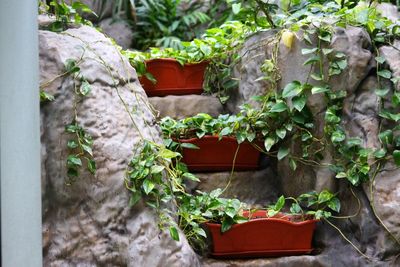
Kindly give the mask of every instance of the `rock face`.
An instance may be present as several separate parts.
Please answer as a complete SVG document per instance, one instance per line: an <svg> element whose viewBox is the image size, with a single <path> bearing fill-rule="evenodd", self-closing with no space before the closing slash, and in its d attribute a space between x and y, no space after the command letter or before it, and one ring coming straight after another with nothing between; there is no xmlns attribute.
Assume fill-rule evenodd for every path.
<svg viewBox="0 0 400 267"><path fill-rule="evenodd" d="M142 142L143 137L160 143L160 132L154 124L154 116L150 110L148 100L138 82L135 71L112 44L104 35L89 27L83 27L76 29L71 29L59 34L40 30L40 79L43 90L55 96L55 101L44 104L41 111L42 125L42 148L43 214L44 266L198 266L198 259L182 235L180 243L173 241L168 234L160 231L157 226L157 216L152 210L141 204L133 208L128 207L129 195L124 185L124 174L134 148ZM75 118L74 108L76 104L77 121L94 139L93 151L98 170L94 176L81 169L79 178L69 185L66 173L67 141L74 137L64 132L64 127ZM65 64L70 59L76 60L80 68L80 76L84 77L92 87L88 96L78 99L73 91L80 85L80 78L74 79L69 75L65 75Z"/></svg>
<svg viewBox="0 0 400 267"><path fill-rule="evenodd" d="M112 18L108 18L103 20L99 23L99 26L105 34L114 39L118 45L125 49L130 48L133 40L133 32L131 26L126 21L121 19L117 20L116 20Z"/></svg>

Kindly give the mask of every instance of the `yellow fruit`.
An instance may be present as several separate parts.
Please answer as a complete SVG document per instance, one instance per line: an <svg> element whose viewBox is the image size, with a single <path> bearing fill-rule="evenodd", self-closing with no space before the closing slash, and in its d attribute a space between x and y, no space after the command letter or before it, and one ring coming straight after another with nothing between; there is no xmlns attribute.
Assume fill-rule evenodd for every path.
<svg viewBox="0 0 400 267"><path fill-rule="evenodd" d="M287 48L291 49L294 39L295 35L293 32L289 31L284 31L282 34L282 39L283 43Z"/></svg>

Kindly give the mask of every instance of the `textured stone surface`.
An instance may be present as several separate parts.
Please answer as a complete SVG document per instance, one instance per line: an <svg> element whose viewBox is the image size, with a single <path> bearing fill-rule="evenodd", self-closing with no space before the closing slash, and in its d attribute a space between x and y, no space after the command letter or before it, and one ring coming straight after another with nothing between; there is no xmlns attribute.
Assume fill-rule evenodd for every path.
<svg viewBox="0 0 400 267"><path fill-rule="evenodd" d="M131 26L125 21L121 19L116 20L112 18L108 18L101 21L98 26L101 28L104 33L115 40L118 45L125 49L130 48L133 40L133 32Z"/></svg>
<svg viewBox="0 0 400 267"><path fill-rule="evenodd" d="M252 206L257 206L261 208L265 208L267 204L274 202L282 194L280 190L280 183L275 172L271 168L267 168L256 171L247 171L235 172L231 177L231 174L227 172L211 173L197 173L196 176L202 181L199 183L191 183L188 187L193 193L197 190L205 192L210 192L217 188L224 188L230 183L228 187L222 196L232 198L237 198L246 203Z"/></svg>
<svg viewBox="0 0 400 267"><path fill-rule="evenodd" d="M372 3L375 5L376 5L376 9L380 11L383 17L385 17L393 21L393 22L397 22L400 18L400 13L398 12L398 8L397 6L390 3L381 3L377 4L377 2Z"/></svg>
<svg viewBox="0 0 400 267"><path fill-rule="evenodd" d="M158 116L161 118L168 116L173 117L171 118L179 119L196 115L199 113L207 113L215 117L220 114L224 113L224 108L220 102L217 98L212 96L194 95L187 95L179 96L169 95L171 96L159 97L150 97L149 101L153 106L159 113Z"/></svg>
<svg viewBox="0 0 400 267"><path fill-rule="evenodd" d="M148 102L144 92L138 83L135 71L104 35L89 27L83 27L58 34L40 30L40 78L42 86L47 84L44 90L54 95L56 100L44 105L41 110L42 120L43 167L42 176L45 195L43 201L43 230L44 262L45 266L197 266L197 257L182 236L181 242L174 242L167 233L160 232L157 226L157 215L150 209L141 204L134 208L128 208L129 195L124 185L124 174L134 147L140 144L141 138L138 129L143 137L158 142L160 141L160 131L153 125L155 118L150 111ZM78 117L77 121L92 135L94 142L93 150L98 169L94 177L83 170L78 180L67 186L65 161L67 156L66 142L72 137L63 132L65 125L73 120L74 86L80 82L74 80L68 75L63 75L51 82L58 75L64 73L64 65L68 59L77 59L82 58L80 65L81 73L91 85L92 89L91 93L77 104ZM127 110L131 111L132 118L136 126L132 122ZM126 110L121 100L126 103Z"/></svg>

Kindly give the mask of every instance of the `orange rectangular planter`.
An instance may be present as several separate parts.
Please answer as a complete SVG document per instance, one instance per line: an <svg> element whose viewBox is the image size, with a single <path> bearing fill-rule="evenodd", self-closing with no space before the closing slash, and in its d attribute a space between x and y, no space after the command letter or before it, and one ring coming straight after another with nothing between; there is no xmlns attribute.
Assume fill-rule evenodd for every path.
<svg viewBox="0 0 400 267"><path fill-rule="evenodd" d="M191 94L201 94L203 91L203 87L204 75L208 62L206 61L194 64L185 64L183 67L177 60L165 58L166 59L154 59L146 61L146 65L147 71L153 75L158 82L154 84L144 76L139 79L148 96L184 95Z"/></svg>
<svg viewBox="0 0 400 267"><path fill-rule="evenodd" d="M194 172L207 171L231 171L237 148L239 147L238 153L237 153L234 166L235 170L253 170L259 168L259 161L260 153L250 142L244 142L239 145L236 139L231 137L222 137L221 141L217 136L205 136L201 138L181 139L178 142L185 143L190 143L199 147L201 149L191 149L183 148L183 157L182 161L188 166L189 170Z"/></svg>
<svg viewBox="0 0 400 267"><path fill-rule="evenodd" d="M292 255L309 254L312 250L312 239L317 220L308 220L300 222L293 222L289 220L290 217L278 218L280 217L267 218L266 211L258 211L251 215L256 218L244 223L233 225L231 229L224 233L221 233L221 224L210 223L206 223L212 237L213 247L213 251L212 256L220 258L235 258L258 257L271 257Z"/></svg>

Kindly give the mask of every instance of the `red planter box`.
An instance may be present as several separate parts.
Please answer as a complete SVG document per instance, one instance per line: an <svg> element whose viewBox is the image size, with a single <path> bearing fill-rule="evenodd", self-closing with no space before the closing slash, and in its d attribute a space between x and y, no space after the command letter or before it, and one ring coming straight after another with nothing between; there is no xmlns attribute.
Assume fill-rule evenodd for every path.
<svg viewBox="0 0 400 267"><path fill-rule="evenodd" d="M208 62L202 62L195 64L185 64L183 67L179 62L174 59L155 59L146 61L147 71L153 75L158 82L154 84L144 76L139 79L148 96L184 95L191 94L201 94L203 91L203 87L204 75Z"/></svg>
<svg viewBox="0 0 400 267"><path fill-rule="evenodd" d="M266 211L257 211L251 217L263 217L249 220L249 222L233 225L231 229L224 233L221 233L221 224L209 223L205 224L209 228L213 241L213 251L212 256L222 258L268 257L306 254L312 251L311 243L317 220L308 220L300 222L293 222L288 219L291 217L282 217L266 218Z"/></svg>
<svg viewBox="0 0 400 267"><path fill-rule="evenodd" d="M180 139L179 142L184 143L191 143L199 147L201 149L191 149L183 148L183 157L182 161L187 165L190 171L230 171L232 168L234 157L238 146L237 139L230 137L222 137L221 141L217 136L205 136L199 139L198 138L186 139ZM250 170L257 169L259 165L258 164L260 153L250 142L242 142L240 145L235 162L235 170Z"/></svg>

